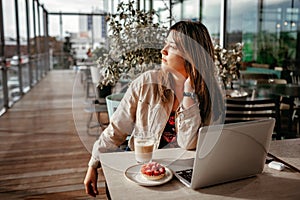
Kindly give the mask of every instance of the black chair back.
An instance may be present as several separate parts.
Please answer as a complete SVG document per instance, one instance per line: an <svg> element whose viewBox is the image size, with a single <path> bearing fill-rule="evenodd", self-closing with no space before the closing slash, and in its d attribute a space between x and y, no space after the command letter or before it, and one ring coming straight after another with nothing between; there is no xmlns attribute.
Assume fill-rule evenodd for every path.
<svg viewBox="0 0 300 200"><path fill-rule="evenodd" d="M281 126L280 107L279 98L275 98L273 99L269 98L261 99L255 99L253 100L249 98L245 99L246 98L228 98L226 101L226 114L225 123L232 123L243 122L252 120L256 120L268 118L275 118L276 122L275 129L276 134L276 138L280 139Z"/></svg>

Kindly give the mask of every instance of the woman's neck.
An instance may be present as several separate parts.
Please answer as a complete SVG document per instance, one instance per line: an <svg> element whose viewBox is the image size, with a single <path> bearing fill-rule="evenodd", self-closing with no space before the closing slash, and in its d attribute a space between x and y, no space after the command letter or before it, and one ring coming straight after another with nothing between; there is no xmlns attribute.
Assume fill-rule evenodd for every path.
<svg viewBox="0 0 300 200"><path fill-rule="evenodd" d="M179 86L184 84L185 80L189 77L188 76L185 70L183 71L174 71L170 72L174 75L173 76L175 83L175 85Z"/></svg>

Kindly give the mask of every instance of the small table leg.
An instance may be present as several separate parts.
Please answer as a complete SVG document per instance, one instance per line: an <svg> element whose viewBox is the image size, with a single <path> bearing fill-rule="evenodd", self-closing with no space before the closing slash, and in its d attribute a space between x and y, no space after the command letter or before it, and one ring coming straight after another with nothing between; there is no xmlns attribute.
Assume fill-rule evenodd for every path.
<svg viewBox="0 0 300 200"><path fill-rule="evenodd" d="M106 195L108 200L111 200L111 198L108 187L106 181L105 183Z"/></svg>

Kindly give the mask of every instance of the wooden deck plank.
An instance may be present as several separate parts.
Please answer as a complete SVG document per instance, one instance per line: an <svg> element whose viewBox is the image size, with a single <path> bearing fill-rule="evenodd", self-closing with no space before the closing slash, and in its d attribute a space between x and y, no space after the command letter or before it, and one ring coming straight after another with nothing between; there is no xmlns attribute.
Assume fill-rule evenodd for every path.
<svg viewBox="0 0 300 200"><path fill-rule="evenodd" d="M83 85L76 84L76 80L77 76L74 71L68 70L55 70L50 72L28 93L2 116L0 118L0 199L95 199L85 194L83 182L86 171L92 145L97 136L87 136L86 129L86 121L89 115L84 112L84 92ZM100 194L96 199L106 199L105 188L105 179L102 172L99 171L98 189Z"/></svg>

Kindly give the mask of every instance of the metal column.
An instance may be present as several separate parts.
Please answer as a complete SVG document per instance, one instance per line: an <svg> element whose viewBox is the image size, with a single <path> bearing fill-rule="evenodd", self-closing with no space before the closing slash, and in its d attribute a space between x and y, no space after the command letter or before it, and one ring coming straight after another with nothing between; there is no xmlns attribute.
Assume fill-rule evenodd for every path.
<svg viewBox="0 0 300 200"><path fill-rule="evenodd" d="M32 58L30 48L30 20L29 5L28 0L25 0L26 15L26 19L27 35L27 50L29 61L29 87L31 88L33 84L32 67Z"/></svg>
<svg viewBox="0 0 300 200"><path fill-rule="evenodd" d="M43 66L41 64L41 59L42 61L41 56L41 24L40 17L41 19L40 10L40 5L39 0L36 0L37 4L37 11L38 19L37 17L38 23L38 43L37 47L38 63L38 68L40 73L39 74L39 81L42 78L43 74Z"/></svg>
<svg viewBox="0 0 300 200"><path fill-rule="evenodd" d="M221 3L220 20L220 43L219 45L223 47L226 47L227 41L227 37L226 33L227 27L227 0L222 0Z"/></svg>
<svg viewBox="0 0 300 200"><path fill-rule="evenodd" d="M20 94L23 95L23 86L22 67L21 60L22 62L21 55L20 38L19 21L19 15L18 0L15 0L15 9L16 25L16 36L17 48L18 64L18 72L19 86Z"/></svg>
<svg viewBox="0 0 300 200"><path fill-rule="evenodd" d="M36 27L36 11L35 0L32 1L33 17L33 27L34 35L33 33L34 41L34 53L35 53L34 57L35 73L35 81L38 81L38 76L37 55L38 50L37 45Z"/></svg>
<svg viewBox="0 0 300 200"><path fill-rule="evenodd" d="M46 59L45 57L46 66L45 64L46 68L46 72L50 70L49 51L49 40L48 23L48 14L47 10L43 7L44 11L44 33L45 41L44 39L45 43L44 42L45 46L45 53Z"/></svg>
<svg viewBox="0 0 300 200"><path fill-rule="evenodd" d="M1 60L0 65L0 69L2 72L2 77L3 83L2 81L3 93L3 105L5 110L8 109L9 105L8 94L7 77L7 72L5 54L5 43L4 32L4 28L3 11L2 0L0 0L0 36L1 41L0 58Z"/></svg>

